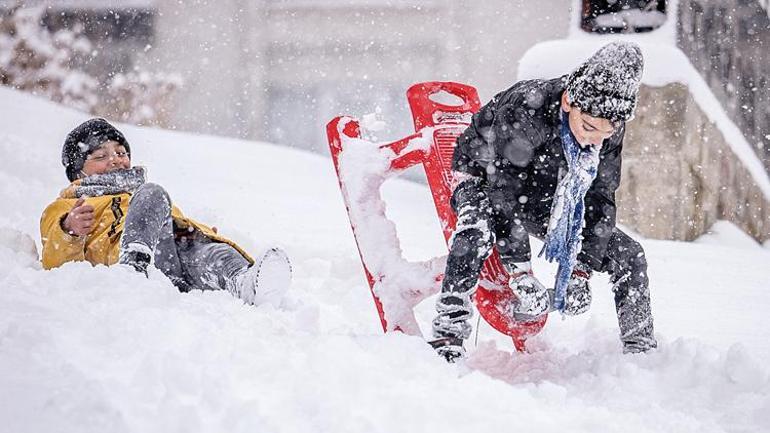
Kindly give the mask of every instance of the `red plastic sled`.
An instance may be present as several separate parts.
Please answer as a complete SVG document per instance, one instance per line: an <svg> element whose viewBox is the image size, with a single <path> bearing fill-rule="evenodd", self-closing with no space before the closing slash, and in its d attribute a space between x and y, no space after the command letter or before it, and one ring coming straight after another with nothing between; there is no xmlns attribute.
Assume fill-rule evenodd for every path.
<svg viewBox="0 0 770 433"><path fill-rule="evenodd" d="M414 165L423 164L446 241L450 239L456 224L456 217L450 206L450 199L455 180L451 165L456 139L470 123L472 114L481 107L476 89L470 86L451 82L427 82L413 85L408 89L407 94L416 133L397 141L384 144L369 143L361 138L360 123L355 119L343 116L337 117L327 124L327 133L331 152L359 252L383 328L386 332L396 330L414 334L419 333L412 309L419 301L439 290L444 268L443 257L424 263L409 263L402 258L393 223L386 218L379 188L385 180ZM513 294L507 285L508 275L502 265L497 251L493 251L483 267L474 300L481 316L496 330L511 337L517 350L523 350L526 339L540 331L545 324L546 316L534 322L517 322L509 315ZM436 102L430 97L444 91L463 100L462 105L452 106ZM408 277L420 273L423 279Z"/></svg>

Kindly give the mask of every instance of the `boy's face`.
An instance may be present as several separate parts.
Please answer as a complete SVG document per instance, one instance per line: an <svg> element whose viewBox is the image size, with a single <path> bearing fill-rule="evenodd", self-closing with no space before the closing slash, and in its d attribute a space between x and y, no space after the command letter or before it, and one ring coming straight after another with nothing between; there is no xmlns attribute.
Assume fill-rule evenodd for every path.
<svg viewBox="0 0 770 433"><path fill-rule="evenodd" d="M121 169L129 169L131 166L130 159L126 151L125 147L114 141L107 141L102 144L87 156L83 166L82 173L86 176L98 174L102 174Z"/></svg>
<svg viewBox="0 0 770 433"><path fill-rule="evenodd" d="M615 132L615 125L607 119L595 117L583 112L578 108L569 104L566 90L562 95L562 100L561 102L562 110L568 113L569 125L572 132L581 147L595 146L601 148L603 141L612 136Z"/></svg>

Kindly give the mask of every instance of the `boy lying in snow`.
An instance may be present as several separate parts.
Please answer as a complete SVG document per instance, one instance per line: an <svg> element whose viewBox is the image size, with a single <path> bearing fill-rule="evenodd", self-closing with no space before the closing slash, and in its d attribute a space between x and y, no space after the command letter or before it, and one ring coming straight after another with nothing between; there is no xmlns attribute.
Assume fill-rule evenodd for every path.
<svg viewBox="0 0 770 433"><path fill-rule="evenodd" d="M105 120L96 117L80 125L66 137L62 152L62 161L71 184L45 210L41 218L42 262L45 269L57 267L67 262L85 260L93 264L111 265L117 263L130 266L137 271L146 274L153 257L155 266L163 272L180 291L186 292L193 289L210 290L226 290L250 305L268 302L277 305L291 282L291 268L286 254L278 248L267 249L256 261L232 241L218 235L216 230L185 217L172 203L167 192L159 185L145 182L144 167L131 167L131 149L123 134Z"/></svg>

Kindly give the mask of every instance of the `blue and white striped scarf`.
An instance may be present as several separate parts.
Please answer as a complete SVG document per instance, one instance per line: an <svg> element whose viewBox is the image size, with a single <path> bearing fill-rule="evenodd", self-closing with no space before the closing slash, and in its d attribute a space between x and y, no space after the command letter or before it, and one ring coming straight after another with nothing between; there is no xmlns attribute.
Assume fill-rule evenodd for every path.
<svg viewBox="0 0 770 433"><path fill-rule="evenodd" d="M555 285L554 308L562 311L564 307L565 292L572 272L577 262L577 256L582 246L582 232L585 208L584 199L586 194L597 174L599 159L599 149L595 146L590 146L585 149L581 148L570 130L567 114L562 112L560 132L564 154L568 164L568 171L559 182L554 197L544 246L539 255L544 255L549 262L557 261L559 265Z"/></svg>

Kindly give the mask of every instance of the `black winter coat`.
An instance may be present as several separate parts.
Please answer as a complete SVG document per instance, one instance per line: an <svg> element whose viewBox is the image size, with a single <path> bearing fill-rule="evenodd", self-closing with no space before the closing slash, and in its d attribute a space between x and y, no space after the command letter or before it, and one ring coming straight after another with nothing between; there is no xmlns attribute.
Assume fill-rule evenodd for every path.
<svg viewBox="0 0 770 433"><path fill-rule="evenodd" d="M566 76L557 79L521 81L497 95L477 113L473 116L471 124L458 139L453 160L453 169L481 178L494 211L505 216L510 221L521 219L536 225L544 231L549 219L554 194L561 175L567 171L567 162L563 152L560 134L561 114L560 103L566 80ZM597 176L585 197L586 212L582 251L577 259L597 269L602 263L616 219L615 192L620 182L621 154L625 126L621 124L614 135L607 139L602 146ZM529 242L525 238L519 242Z"/></svg>

